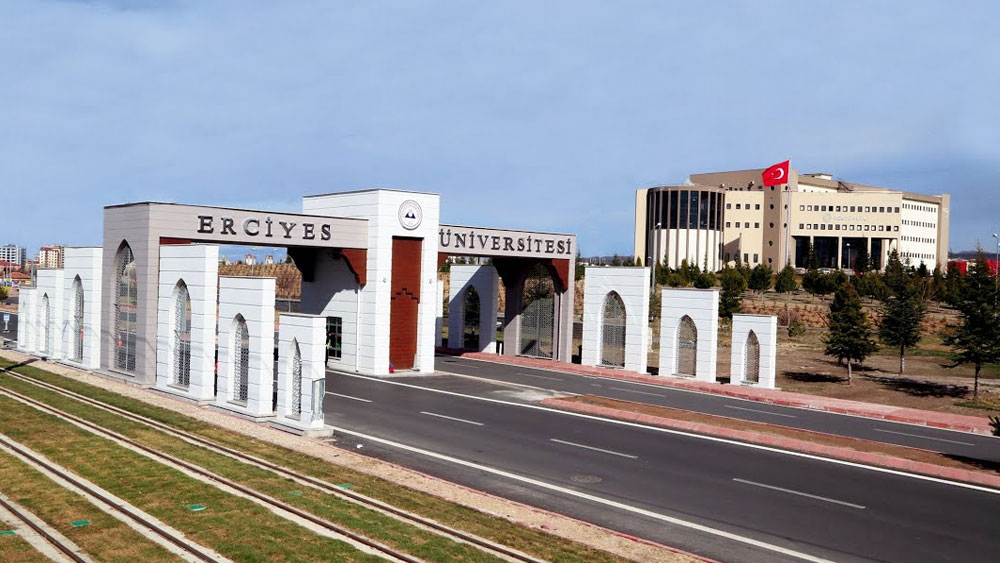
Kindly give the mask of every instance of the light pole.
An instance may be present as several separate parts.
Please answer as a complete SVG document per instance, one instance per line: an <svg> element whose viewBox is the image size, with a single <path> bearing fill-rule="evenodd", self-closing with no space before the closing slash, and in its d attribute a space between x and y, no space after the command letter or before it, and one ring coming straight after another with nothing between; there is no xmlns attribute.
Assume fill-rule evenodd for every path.
<svg viewBox="0 0 1000 563"><path fill-rule="evenodd" d="M849 242L848 243L844 243L846 244L847 252L847 265L848 269L852 269L851 257L850 250L851 250L851 246Z"/></svg>

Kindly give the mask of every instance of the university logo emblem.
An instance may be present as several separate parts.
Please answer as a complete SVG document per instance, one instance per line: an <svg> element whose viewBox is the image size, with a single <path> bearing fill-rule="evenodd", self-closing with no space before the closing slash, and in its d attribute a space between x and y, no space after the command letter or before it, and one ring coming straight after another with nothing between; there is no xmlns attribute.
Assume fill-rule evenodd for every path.
<svg viewBox="0 0 1000 563"><path fill-rule="evenodd" d="M422 210L419 204L412 200L408 200L401 203L398 213L398 217L401 225L408 230L413 230L420 226L422 219Z"/></svg>

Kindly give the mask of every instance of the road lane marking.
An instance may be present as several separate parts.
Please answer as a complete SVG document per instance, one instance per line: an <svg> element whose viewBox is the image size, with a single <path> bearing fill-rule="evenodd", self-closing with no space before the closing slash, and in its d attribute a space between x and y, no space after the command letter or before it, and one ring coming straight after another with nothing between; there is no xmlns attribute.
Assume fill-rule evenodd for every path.
<svg viewBox="0 0 1000 563"><path fill-rule="evenodd" d="M420 411L420 414L436 417L478 426L484 426L484 423L477 422L459 418L452 417L440 414L429 412L424 411Z"/></svg>
<svg viewBox="0 0 1000 563"><path fill-rule="evenodd" d="M603 423L642 429L648 431L670 434L746 448L760 450L795 457L813 460L860 469L946 485L993 494L1000 495L1000 489L886 468L768 446L729 439L631 422L526 403L519 403L492 398L471 395L426 387L364 375L328 370L329 374L366 380L373 383L393 385L462 398L520 408L524 408Z"/></svg>
<svg viewBox="0 0 1000 563"><path fill-rule="evenodd" d="M877 428L873 428L874 431L896 434L930 440L945 442L962 445L975 446L975 444L971 443L952 440L907 433L884 429Z"/></svg>
<svg viewBox="0 0 1000 563"><path fill-rule="evenodd" d="M733 478L733 481L745 484L787 493L801 496L836 504L863 510L865 506L838 500L802 492L764 484L737 478Z"/></svg>
<svg viewBox="0 0 1000 563"><path fill-rule="evenodd" d="M627 454L585 445L553 438L549 441L562 444L586 449L623 457L633 459L638 459L638 456Z"/></svg>
<svg viewBox="0 0 1000 563"><path fill-rule="evenodd" d="M551 377L524 373L519 373L515 374L518 375L542 379L557 381L563 381L559 378Z"/></svg>
<svg viewBox="0 0 1000 563"><path fill-rule="evenodd" d="M653 393L635 390L625 388L615 387L609 387L609 389L617 390L625 392L655 396L660 397L665 397L663 394Z"/></svg>
<svg viewBox="0 0 1000 563"><path fill-rule="evenodd" d="M763 410L749 408L736 406L732 405L722 405L727 408L756 412L777 416L792 418L798 418L795 416L786 414L771 412Z"/></svg>
<svg viewBox="0 0 1000 563"><path fill-rule="evenodd" d="M326 392L327 395L332 395L353 400L363 402L370 403L374 402L371 400L333 392Z"/></svg>
<svg viewBox="0 0 1000 563"><path fill-rule="evenodd" d="M340 427L333 426L334 431L390 446L403 450L485 472L578 498L701 532L815 563L830 563L828 560L755 539L637 507L553 484L547 482L446 455Z"/></svg>
<svg viewBox="0 0 1000 563"><path fill-rule="evenodd" d="M603 387L602 385L598 384L591 384L591 386L598 387Z"/></svg>

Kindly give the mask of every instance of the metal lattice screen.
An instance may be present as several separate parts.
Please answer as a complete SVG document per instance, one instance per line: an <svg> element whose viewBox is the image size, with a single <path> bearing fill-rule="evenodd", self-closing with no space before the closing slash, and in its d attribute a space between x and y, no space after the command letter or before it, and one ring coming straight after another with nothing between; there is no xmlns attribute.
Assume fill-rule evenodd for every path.
<svg viewBox="0 0 1000 563"><path fill-rule="evenodd" d="M696 376L697 354L697 329L692 319L685 315L681 320L678 329L677 369L676 372L679 375L690 376Z"/></svg>
<svg viewBox="0 0 1000 563"><path fill-rule="evenodd" d="M759 341L755 333L751 329L746 342L744 363L745 361L744 381L759 383L760 367L760 348Z"/></svg>
<svg viewBox="0 0 1000 563"><path fill-rule="evenodd" d="M480 296L475 288L471 286L465 289L463 300L463 348L467 350L479 350L480 342L480 323L481 317Z"/></svg>
<svg viewBox="0 0 1000 563"><path fill-rule="evenodd" d="M73 331L73 360L77 362L83 362L84 339L84 292L80 278L76 277L74 281L74 312L72 329Z"/></svg>
<svg viewBox="0 0 1000 563"><path fill-rule="evenodd" d="M537 268L525 281L522 297L522 308L520 324L520 331L519 352L523 355L544 358L553 358L554 322L554 287L552 279L544 268Z"/></svg>
<svg viewBox="0 0 1000 563"><path fill-rule="evenodd" d="M137 313L137 287L136 268L133 254L129 246L125 244L120 251L117 263L117 287L115 305L115 365L116 369L134 372L136 368L136 335Z"/></svg>
<svg viewBox="0 0 1000 563"><path fill-rule="evenodd" d="M233 354L235 359L234 372L235 379L233 383L234 400L241 401L247 401L248 395L249 372L250 350L249 351L250 340L247 325L241 315L237 320L234 336Z"/></svg>
<svg viewBox="0 0 1000 563"><path fill-rule="evenodd" d="M51 331L50 326L51 313L48 295L47 294L42 297L42 311L41 328L43 332L42 339L42 354L49 354L51 350Z"/></svg>
<svg viewBox="0 0 1000 563"><path fill-rule="evenodd" d="M191 338L191 302L189 292L182 282L178 287L174 306L175 312L174 325L175 329L174 368L174 383L183 386L188 386L190 382Z"/></svg>
<svg viewBox="0 0 1000 563"><path fill-rule="evenodd" d="M292 386L291 390L292 412L295 415L300 415L302 411L302 360L299 345L295 341L292 365Z"/></svg>
<svg viewBox="0 0 1000 563"><path fill-rule="evenodd" d="M611 292L606 296L602 310L601 335L601 365L615 367L624 367L625 359L626 313L624 304L620 296L615 292Z"/></svg>

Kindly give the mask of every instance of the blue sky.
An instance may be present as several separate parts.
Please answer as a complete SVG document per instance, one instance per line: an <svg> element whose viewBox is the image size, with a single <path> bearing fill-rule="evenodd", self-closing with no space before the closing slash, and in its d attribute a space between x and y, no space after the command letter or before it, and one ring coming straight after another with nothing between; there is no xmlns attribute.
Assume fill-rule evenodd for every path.
<svg viewBox="0 0 1000 563"><path fill-rule="evenodd" d="M760 167L788 158L802 172L828 171L844 179L929 193L952 193L952 249L970 249L1000 227L1000 32L1000 2L710 2L379 2L45 1L1 0L0 5L0 243L93 245L102 243L102 206L126 201L155 200L296 210L303 194L372 187L391 187L441 193L443 222L576 232L585 255L631 252L635 188L683 181L690 173Z"/></svg>

